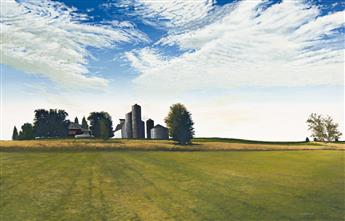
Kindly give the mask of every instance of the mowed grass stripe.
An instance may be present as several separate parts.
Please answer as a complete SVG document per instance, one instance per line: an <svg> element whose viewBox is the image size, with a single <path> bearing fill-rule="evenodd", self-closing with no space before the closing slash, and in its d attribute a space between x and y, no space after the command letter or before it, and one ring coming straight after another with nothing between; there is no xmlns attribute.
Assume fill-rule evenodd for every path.
<svg viewBox="0 0 345 221"><path fill-rule="evenodd" d="M5 196L0 198L2 220L340 220L344 219L344 151L310 151L236 152L110 152L81 151L79 152L43 152L39 153L23 152L2 153L1 158L5 164L3 168L1 189Z"/></svg>

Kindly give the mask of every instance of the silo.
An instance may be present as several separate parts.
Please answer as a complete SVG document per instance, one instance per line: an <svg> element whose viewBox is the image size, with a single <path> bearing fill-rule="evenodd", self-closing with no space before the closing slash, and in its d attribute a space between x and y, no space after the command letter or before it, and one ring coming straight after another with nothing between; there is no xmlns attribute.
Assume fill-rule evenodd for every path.
<svg viewBox="0 0 345 221"><path fill-rule="evenodd" d="M132 127L132 112L130 112L126 114L125 119L124 129L125 131L123 139L124 138L133 138Z"/></svg>
<svg viewBox="0 0 345 221"><path fill-rule="evenodd" d="M140 132L141 122L141 107L138 105L136 104L132 106L132 137L136 139L139 139L141 134Z"/></svg>
<svg viewBox="0 0 345 221"><path fill-rule="evenodd" d="M121 137L124 138L125 134L125 124L124 126L125 122L125 119L120 119L121 134Z"/></svg>
<svg viewBox="0 0 345 221"><path fill-rule="evenodd" d="M145 139L145 122L143 121L141 121L140 126L140 139Z"/></svg>
<svg viewBox="0 0 345 221"><path fill-rule="evenodd" d="M148 119L146 122L146 127L147 139L151 139L151 132L150 132L151 130L154 126L154 121L152 119Z"/></svg>
<svg viewBox="0 0 345 221"><path fill-rule="evenodd" d="M158 124L159 125L157 125L153 128L151 130L151 139L169 139L168 130L167 128L162 126Z"/></svg>

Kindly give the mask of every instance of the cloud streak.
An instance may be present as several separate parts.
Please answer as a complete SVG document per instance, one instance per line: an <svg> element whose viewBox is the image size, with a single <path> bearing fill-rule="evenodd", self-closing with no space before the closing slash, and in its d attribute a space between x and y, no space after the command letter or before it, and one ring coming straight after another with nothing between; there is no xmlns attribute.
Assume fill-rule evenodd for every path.
<svg viewBox="0 0 345 221"><path fill-rule="evenodd" d="M132 27L121 27L94 25L82 21L86 20L86 16L75 13L74 8L69 8L60 3L45 0L39 1L24 1L19 3L13 0L1 0L1 44L1 63L10 66L28 73L37 74L53 81L66 88L102 88L106 86L108 82L106 79L94 76L89 71L87 67L88 59L92 56L88 48L110 48L125 42L148 41L146 36Z"/></svg>
<svg viewBox="0 0 345 221"><path fill-rule="evenodd" d="M134 81L138 86L146 90L177 91L200 90L211 88L223 88L245 86L302 86L325 85L343 85L344 35L338 30L344 26L344 11L336 12L320 17L320 11L316 6L298 1L284 1L267 7L268 1L240 1L227 6L215 9L218 19L210 18L212 22L192 30L177 34L170 34L159 41L159 46L178 46L183 53L177 56L165 57L163 52L159 51L159 47L133 51L127 54L128 59L140 74Z"/></svg>
<svg viewBox="0 0 345 221"><path fill-rule="evenodd" d="M214 0L176 0L162 1L140 0L121 0L119 1L115 1L115 3L110 3L122 8L133 8L133 11L128 13L134 16L138 16L145 23L156 27L169 28L169 31L185 27L194 25L208 15L209 12L213 10Z"/></svg>

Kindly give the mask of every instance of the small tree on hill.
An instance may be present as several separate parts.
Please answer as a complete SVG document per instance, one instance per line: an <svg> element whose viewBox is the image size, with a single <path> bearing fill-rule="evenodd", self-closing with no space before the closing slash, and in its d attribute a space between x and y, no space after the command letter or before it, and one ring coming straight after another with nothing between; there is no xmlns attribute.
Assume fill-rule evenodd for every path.
<svg viewBox="0 0 345 221"><path fill-rule="evenodd" d="M186 107L180 103L176 103L178 104L175 104L170 107L170 111L168 115L165 120L165 122L169 130L169 134L172 138L172 139L176 141L180 144L186 144L191 143L191 139L192 139L194 134L194 130L193 126L194 124L191 117L191 113L187 111Z"/></svg>
<svg viewBox="0 0 345 221"><path fill-rule="evenodd" d="M314 113L309 116L309 117L307 121L308 127L308 128L312 133L311 137L314 137L314 140L321 141L329 141L327 142L338 140L342 134L338 129L338 124L334 122L332 118L328 115L325 119L322 115L319 115Z"/></svg>
<svg viewBox="0 0 345 221"><path fill-rule="evenodd" d="M18 138L18 131L15 125L14 127L12 136L12 140L17 140Z"/></svg>
<svg viewBox="0 0 345 221"><path fill-rule="evenodd" d="M87 129L89 129L89 126L85 117L83 117L82 120L82 128Z"/></svg>

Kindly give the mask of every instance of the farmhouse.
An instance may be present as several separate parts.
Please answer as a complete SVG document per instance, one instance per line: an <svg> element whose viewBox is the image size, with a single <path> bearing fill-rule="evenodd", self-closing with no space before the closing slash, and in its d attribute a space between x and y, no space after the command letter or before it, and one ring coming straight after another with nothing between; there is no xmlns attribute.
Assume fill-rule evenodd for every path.
<svg viewBox="0 0 345 221"><path fill-rule="evenodd" d="M68 136L75 137L81 136L84 137L91 137L91 131L89 129L83 128L80 124L72 122L70 122L68 128Z"/></svg>

